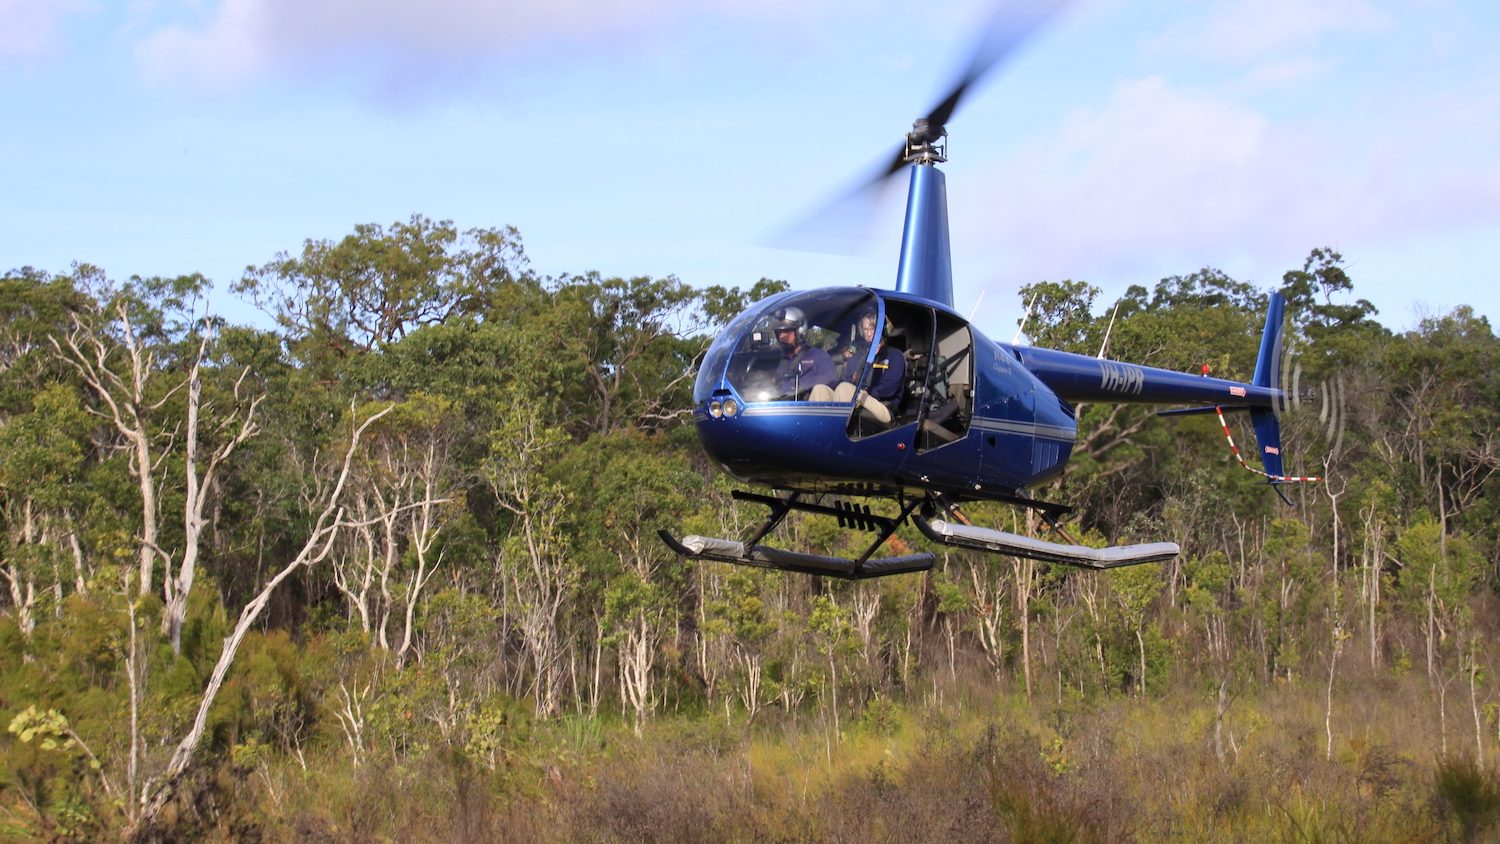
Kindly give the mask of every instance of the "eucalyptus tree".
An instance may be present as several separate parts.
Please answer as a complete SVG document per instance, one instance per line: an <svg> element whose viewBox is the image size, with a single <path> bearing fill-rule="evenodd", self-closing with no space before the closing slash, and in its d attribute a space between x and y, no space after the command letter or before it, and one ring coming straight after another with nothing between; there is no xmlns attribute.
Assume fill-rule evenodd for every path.
<svg viewBox="0 0 1500 844"><path fill-rule="evenodd" d="M449 220L434 221L415 213L408 221L392 223L388 228L377 224L361 224L338 241L308 239L298 255L282 252L258 267L251 266L232 288L273 316L302 360L324 367L335 366L338 361L397 341L423 326L442 324L456 318L484 313L491 305L496 290L527 273L527 261L519 232L514 227L460 230Z"/></svg>

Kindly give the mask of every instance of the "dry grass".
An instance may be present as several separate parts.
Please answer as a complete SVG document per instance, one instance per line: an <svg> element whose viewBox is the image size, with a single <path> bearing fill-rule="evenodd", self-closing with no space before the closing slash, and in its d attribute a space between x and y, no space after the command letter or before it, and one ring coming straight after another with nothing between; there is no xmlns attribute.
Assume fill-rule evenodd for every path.
<svg viewBox="0 0 1500 844"><path fill-rule="evenodd" d="M1113 698L1092 704L1047 704L1009 695L986 702L888 706L874 727L855 716L842 736L832 737L817 717L750 728L702 718L659 721L637 740L624 726L605 728L586 744L536 742L537 752L503 775L473 766L461 753L439 749L404 765L369 766L353 772L338 765L292 777L274 803L256 790L264 840L341 841L797 841L870 842L925 840L1108 842L1125 841L1415 841L1490 840L1500 816L1500 776L1456 752L1440 762L1438 730L1421 712L1435 706L1420 678L1352 680L1334 702L1334 753L1328 759L1322 697L1316 689L1275 686L1239 695L1225 717L1225 758L1213 752L1214 702L1205 694L1181 691L1156 699ZM1450 717L1450 747L1462 741Z"/></svg>

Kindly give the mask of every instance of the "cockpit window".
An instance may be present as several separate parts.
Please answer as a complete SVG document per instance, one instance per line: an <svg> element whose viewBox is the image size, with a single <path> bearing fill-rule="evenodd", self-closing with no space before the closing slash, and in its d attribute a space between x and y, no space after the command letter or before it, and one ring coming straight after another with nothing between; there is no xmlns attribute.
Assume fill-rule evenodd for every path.
<svg viewBox="0 0 1500 844"><path fill-rule="evenodd" d="M839 289L781 295L765 300L735 319L708 351L695 386L695 401L703 402L724 376L745 401L829 400L834 385L854 375L863 366L867 349L857 330L860 315L877 312L877 300L871 292L855 289Z"/></svg>

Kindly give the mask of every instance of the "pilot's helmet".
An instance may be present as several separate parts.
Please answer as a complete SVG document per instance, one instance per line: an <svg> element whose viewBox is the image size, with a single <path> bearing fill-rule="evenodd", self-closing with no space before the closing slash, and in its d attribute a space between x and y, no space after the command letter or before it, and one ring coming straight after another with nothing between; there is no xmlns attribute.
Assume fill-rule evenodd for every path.
<svg viewBox="0 0 1500 844"><path fill-rule="evenodd" d="M794 330L799 338L805 337L807 326L806 316L800 308L790 306L773 311L772 318L772 327L774 331Z"/></svg>

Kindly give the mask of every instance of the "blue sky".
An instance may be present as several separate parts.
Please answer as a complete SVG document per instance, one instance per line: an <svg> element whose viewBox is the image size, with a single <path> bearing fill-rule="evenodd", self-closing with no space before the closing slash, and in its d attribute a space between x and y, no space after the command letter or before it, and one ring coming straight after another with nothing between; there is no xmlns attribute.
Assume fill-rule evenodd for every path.
<svg viewBox="0 0 1500 844"><path fill-rule="evenodd" d="M86 260L119 277L203 272L225 289L246 267L369 222L389 224L418 213L467 227L518 226L537 272L677 276L690 283L747 285L765 276L799 287L893 284L903 189L892 191L857 255L821 255L765 247L767 237L839 191L889 153L959 69L993 3L962 1L939 7L902 0L427 0L0 0L0 197L0 270L27 265L57 273ZM1006 339L1022 309L1015 290L1036 279L1085 279L1115 298L1128 287L1210 266L1269 288L1317 246L1333 246L1347 258L1357 291L1397 330L1463 303L1500 321L1500 9L1493 3L1387 0L1099 0L1075 3L970 95L950 126L948 175L957 307ZM252 312L223 292L215 306L248 321Z"/></svg>

